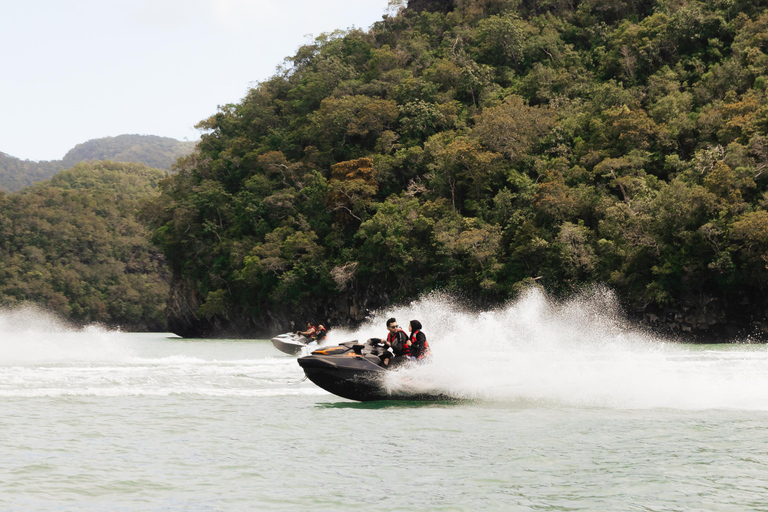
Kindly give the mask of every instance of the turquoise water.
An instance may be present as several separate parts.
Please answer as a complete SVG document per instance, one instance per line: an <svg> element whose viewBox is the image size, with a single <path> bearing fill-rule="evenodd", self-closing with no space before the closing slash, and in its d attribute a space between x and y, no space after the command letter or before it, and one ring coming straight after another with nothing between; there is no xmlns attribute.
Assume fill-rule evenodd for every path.
<svg viewBox="0 0 768 512"><path fill-rule="evenodd" d="M436 360L431 367L392 377L391 385L424 383L464 398L450 403L356 403L330 395L306 381L294 358L276 351L268 340L185 340L162 334L129 334L94 328L82 330L67 327L38 312L0 313L0 450L0 511L39 511L440 510L768 510L768 349L763 345L692 346L665 342L628 329L599 298L556 306L535 295L502 310L478 315L460 312L438 297L383 314L420 318L432 342ZM384 319L377 317L358 332L331 332L339 341L379 334Z"/></svg>

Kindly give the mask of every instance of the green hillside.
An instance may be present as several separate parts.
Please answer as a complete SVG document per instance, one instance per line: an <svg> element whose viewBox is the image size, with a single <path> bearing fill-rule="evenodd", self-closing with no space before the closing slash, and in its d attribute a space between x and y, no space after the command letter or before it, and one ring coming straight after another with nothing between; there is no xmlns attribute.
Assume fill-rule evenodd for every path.
<svg viewBox="0 0 768 512"><path fill-rule="evenodd" d="M165 327L165 304L168 293L167 277L162 256L150 243L147 229L136 217L143 202L157 194L157 183L165 173L139 164L98 162L77 164L74 168L61 172L48 181L35 184L18 193L6 194L0 192L0 305L11 306L27 302L39 304L73 321L85 324L97 322L134 330L159 330Z"/></svg>
<svg viewBox="0 0 768 512"><path fill-rule="evenodd" d="M61 161L45 161L37 162L26 160L22 160L0 152L0 190L13 191L17 191L35 182L42 181L49 179L57 173L64 169L64 167Z"/></svg>
<svg viewBox="0 0 768 512"><path fill-rule="evenodd" d="M105 160L141 163L150 167L161 169L169 169L181 157L189 155L194 150L195 142L178 141L172 138L149 135L121 135L114 137L107 137L91 140L77 145L66 154L62 160L63 165L67 168L81 162L95 160Z"/></svg>
<svg viewBox="0 0 768 512"><path fill-rule="evenodd" d="M505 301L534 282L562 296L591 284L608 284L629 309L683 330L703 331L731 324L764 329L768 250L768 138L768 15L765 1L575 1L463 0L432 2L422 0L370 28L324 35L298 50L281 72L252 89L241 103L227 105L199 125L205 133L195 151L166 182L150 216L173 275L172 323L180 332L201 333L223 328L246 329L312 318L339 324L361 320L367 310L414 298L440 288L460 294L467 302L488 305Z"/></svg>

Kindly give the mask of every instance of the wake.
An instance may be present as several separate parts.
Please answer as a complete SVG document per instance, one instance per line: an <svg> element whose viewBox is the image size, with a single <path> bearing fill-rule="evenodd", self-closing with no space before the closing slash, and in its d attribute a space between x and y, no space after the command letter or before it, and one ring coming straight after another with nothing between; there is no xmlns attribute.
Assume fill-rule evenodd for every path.
<svg viewBox="0 0 768 512"><path fill-rule="evenodd" d="M421 321L432 348L432 363L388 374L388 385L425 393L447 394L461 399L539 407L588 407L626 409L723 409L768 410L768 352L765 345L734 344L712 345L688 345L660 338L636 328L626 321L612 292L597 289L566 301L555 301L537 289L497 310L478 312L465 310L459 301L444 294L430 294L406 306L378 312L357 331L333 330L329 336L335 342L386 336L385 320L393 315L403 327L415 319ZM172 340L162 336L125 333L96 326L78 328L36 308L0 310L0 396L67 394L135 394L148 396L181 393L223 396L318 392L314 385L301 381L303 374L293 358L278 354L268 342L245 342Z"/></svg>

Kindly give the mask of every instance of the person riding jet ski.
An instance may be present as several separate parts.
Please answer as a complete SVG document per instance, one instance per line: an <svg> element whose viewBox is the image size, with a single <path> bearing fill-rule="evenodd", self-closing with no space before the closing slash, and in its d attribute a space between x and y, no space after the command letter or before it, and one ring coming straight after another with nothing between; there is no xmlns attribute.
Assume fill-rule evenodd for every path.
<svg viewBox="0 0 768 512"><path fill-rule="evenodd" d="M389 350L385 354L382 359L382 363L385 367L390 365L395 366L403 363L411 358L410 343L410 339L403 329L398 326L395 318L389 318L386 323L388 333L384 343L388 346ZM390 353L395 357L387 356L387 353Z"/></svg>
<svg viewBox="0 0 768 512"><path fill-rule="evenodd" d="M314 337L316 330L315 326L310 322L308 322L307 325L306 331L297 331L297 333L296 334L304 336L307 341L311 341Z"/></svg>
<svg viewBox="0 0 768 512"><path fill-rule="evenodd" d="M409 327L411 332L409 340L410 344L410 353L411 357L417 360L422 361L430 356L431 352L425 334L421 331L422 327L421 323L417 320L410 320Z"/></svg>

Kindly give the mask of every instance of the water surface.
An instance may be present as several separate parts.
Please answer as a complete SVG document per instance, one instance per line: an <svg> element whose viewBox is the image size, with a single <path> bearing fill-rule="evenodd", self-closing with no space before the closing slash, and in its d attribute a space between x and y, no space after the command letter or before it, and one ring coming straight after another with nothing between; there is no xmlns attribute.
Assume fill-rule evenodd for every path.
<svg viewBox="0 0 768 512"><path fill-rule="evenodd" d="M697 346L662 341L628 328L599 297L576 303L554 304L539 296L533 296L498 311L470 315L435 297L379 315L357 332L331 331L336 341L383 334L383 321L390 315L421 320L432 342L435 364L391 377L393 386L403 382L441 389L464 399L449 403L356 403L328 394L304 379L295 358L276 351L268 340L186 340L163 334L128 334L97 328L73 329L38 312L0 313L0 433L0 509L11 511L98 511L404 510L767 510L768 351L764 345L737 344Z"/></svg>

